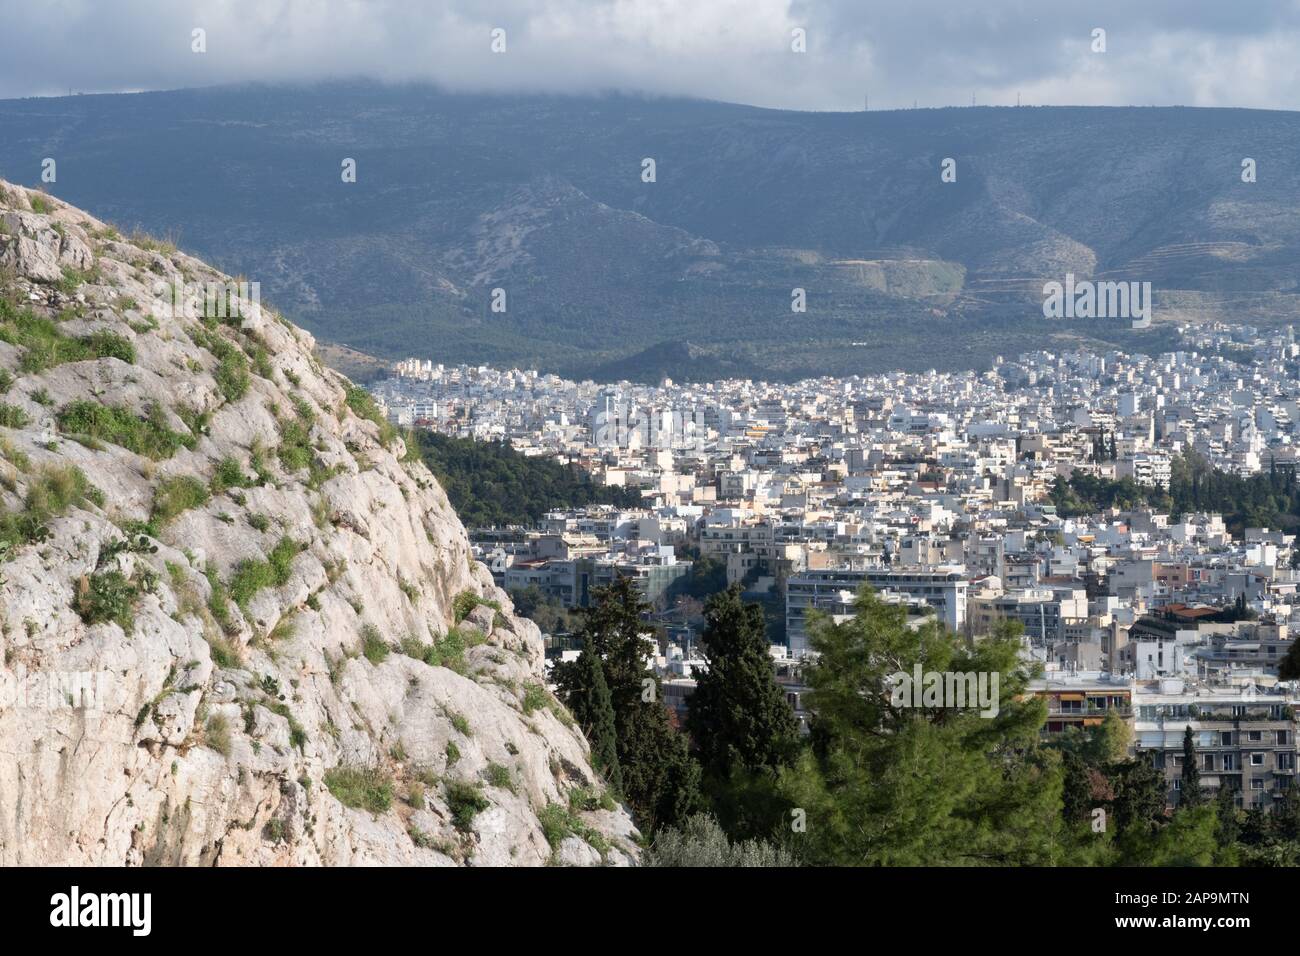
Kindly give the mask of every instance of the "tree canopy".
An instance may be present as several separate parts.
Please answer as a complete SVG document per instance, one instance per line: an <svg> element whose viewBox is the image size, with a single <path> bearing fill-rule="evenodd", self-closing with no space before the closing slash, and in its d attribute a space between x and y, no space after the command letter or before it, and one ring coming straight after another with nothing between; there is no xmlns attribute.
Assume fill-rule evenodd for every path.
<svg viewBox="0 0 1300 956"><path fill-rule="evenodd" d="M918 628L909 627L905 609L884 603L866 590L858 596L856 616L842 624L823 619L812 626L811 642L820 657L806 675L813 718L811 743L796 764L782 773L783 788L793 806L806 815L805 855L812 862L834 865L1048 864L1058 859L1062 774L1059 757L1037 745L1047 709L1040 700L1023 696L1027 677L1017 658L1018 639L1009 627L969 648L932 619ZM911 673L917 663L924 671L999 674L997 716L985 717L972 708L897 706L891 688L892 674Z"/></svg>
<svg viewBox="0 0 1300 956"><path fill-rule="evenodd" d="M640 493L635 489L598 486L580 469L545 456L525 456L505 442L488 442L452 437L424 430L414 430L407 435L407 442L414 442L420 457L437 478L466 527L496 527L537 524L548 509L606 504L626 507L640 505Z"/></svg>
<svg viewBox="0 0 1300 956"><path fill-rule="evenodd" d="M617 761L621 777L622 792L644 832L650 834L660 827L676 824L701 808L699 765L690 754L686 737L673 727L663 700L660 682L647 663L657 648L646 636L655 630L643 620L650 609L630 578L621 577L608 587L594 589L594 604L584 611L579 633L584 649L582 657L572 663L555 665L554 678L564 703L588 721L595 720L591 699L599 694L593 687L592 670L597 661L613 708Z"/></svg>

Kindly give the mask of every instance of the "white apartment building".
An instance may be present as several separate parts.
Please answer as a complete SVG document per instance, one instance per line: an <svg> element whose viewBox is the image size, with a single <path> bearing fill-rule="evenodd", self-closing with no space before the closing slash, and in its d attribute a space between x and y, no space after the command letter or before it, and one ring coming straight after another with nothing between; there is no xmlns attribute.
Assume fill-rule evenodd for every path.
<svg viewBox="0 0 1300 956"><path fill-rule="evenodd" d="M814 609L828 614L839 600L842 590L856 591L864 585L880 590L890 590L903 596L918 599L934 609L940 622L951 631L960 631L965 624L967 592L970 583L963 567L953 566L934 569L884 566L862 569L833 569L805 571L788 579L786 601L786 635L791 656L805 656L809 650L806 624L808 612Z"/></svg>

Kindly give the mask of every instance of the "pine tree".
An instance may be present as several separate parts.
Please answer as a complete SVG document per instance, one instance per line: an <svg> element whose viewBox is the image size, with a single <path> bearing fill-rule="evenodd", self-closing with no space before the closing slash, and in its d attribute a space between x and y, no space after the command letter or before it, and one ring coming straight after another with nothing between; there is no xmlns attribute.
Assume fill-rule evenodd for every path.
<svg viewBox="0 0 1300 956"><path fill-rule="evenodd" d="M1217 840L1218 820L1213 803L1180 809L1166 825L1138 844L1141 848L1133 862L1146 866L1208 866L1224 861L1231 848L1222 847Z"/></svg>
<svg viewBox="0 0 1300 956"><path fill-rule="evenodd" d="M1205 801L1201 788L1196 756L1194 739L1191 727L1187 724L1183 740L1183 761L1181 771L1181 786L1179 802L1180 807L1196 807Z"/></svg>
<svg viewBox="0 0 1300 956"><path fill-rule="evenodd" d="M842 623L820 620L809 635L820 659L808 668L809 704L813 717L811 743L794 766L781 772L782 790L807 826L797 843L808 862L833 865L1030 865L1057 862L1061 853L1062 770L1056 754L1039 747L1039 732L1046 719L1046 705L1025 693L1027 677L1018 658L1019 642L1009 627L969 647L932 619L916 630L908 625L905 608L885 604L866 591L859 596L855 618ZM983 717L976 708L896 706L890 678L900 672L909 674L918 662L924 671L999 674L998 714Z"/></svg>

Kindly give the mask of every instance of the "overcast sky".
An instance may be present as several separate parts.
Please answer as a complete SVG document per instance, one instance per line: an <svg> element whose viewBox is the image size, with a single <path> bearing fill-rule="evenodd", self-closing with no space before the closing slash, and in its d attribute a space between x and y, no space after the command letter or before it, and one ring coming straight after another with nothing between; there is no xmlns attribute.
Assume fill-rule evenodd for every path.
<svg viewBox="0 0 1300 956"><path fill-rule="evenodd" d="M1245 106L1293 109L1300 100L1300 0L891 0L280 0L0 0L0 97L186 87L245 81L310 80L363 75L388 80L431 80L454 89L575 92L618 90L697 96L767 106L822 110L860 109L868 91L872 109L947 105L994 104L1053 104ZM505 29L506 52L495 54L490 49L492 29ZM806 30L807 53L791 52L792 30ZM206 30L207 53L191 52L193 29ZM1093 30L1105 29L1106 52L1093 52Z"/></svg>

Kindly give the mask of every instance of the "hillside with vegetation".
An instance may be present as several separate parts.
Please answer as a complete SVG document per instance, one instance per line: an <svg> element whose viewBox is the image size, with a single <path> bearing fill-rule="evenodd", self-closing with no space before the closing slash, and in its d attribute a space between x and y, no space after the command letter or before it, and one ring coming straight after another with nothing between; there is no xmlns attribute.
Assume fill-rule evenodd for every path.
<svg viewBox="0 0 1300 956"><path fill-rule="evenodd" d="M640 492L635 489L595 485L591 477L577 467L546 456L528 456L517 451L506 441L485 442L417 429L407 434L413 450L438 479L464 524L473 528L499 528L511 525L535 526L548 510L602 504L630 507L640 504Z"/></svg>

